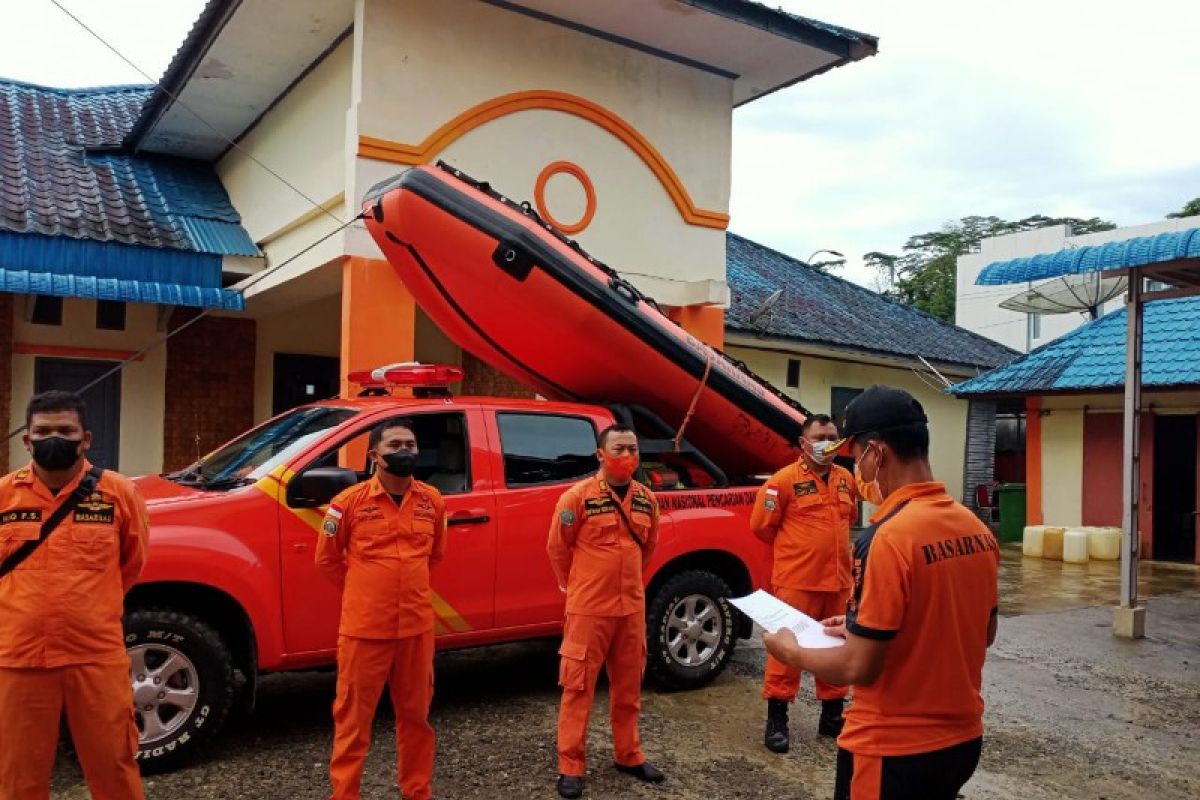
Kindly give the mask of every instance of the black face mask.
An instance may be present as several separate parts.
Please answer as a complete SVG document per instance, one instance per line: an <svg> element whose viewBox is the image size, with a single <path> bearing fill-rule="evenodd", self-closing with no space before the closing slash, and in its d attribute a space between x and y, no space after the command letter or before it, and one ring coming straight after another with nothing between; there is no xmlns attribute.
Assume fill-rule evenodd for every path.
<svg viewBox="0 0 1200 800"><path fill-rule="evenodd" d="M51 436L45 438L31 441L33 461L39 466L48 471L59 471L67 469L76 463L80 458L79 449L82 440L72 440L57 436Z"/></svg>
<svg viewBox="0 0 1200 800"><path fill-rule="evenodd" d="M385 462L385 471L397 477L406 478L412 476L415 469L417 455L409 451L401 451L387 454L380 454Z"/></svg>

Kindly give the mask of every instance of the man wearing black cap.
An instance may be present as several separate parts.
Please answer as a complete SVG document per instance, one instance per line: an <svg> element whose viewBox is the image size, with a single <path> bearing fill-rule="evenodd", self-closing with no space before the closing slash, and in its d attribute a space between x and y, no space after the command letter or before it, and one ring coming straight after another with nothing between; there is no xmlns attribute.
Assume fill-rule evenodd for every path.
<svg viewBox="0 0 1200 800"><path fill-rule="evenodd" d="M845 615L823 621L828 634L846 638L845 646L829 649L802 649L787 628L763 637L768 650L778 660L830 683L854 686L854 697L839 740L835 800L878 800L883 797L953 800L977 767L982 743L981 674L987 647L995 640L999 551L995 537L971 512L950 497L942 483L934 481L928 460L929 432L923 407L904 390L874 385L847 407L840 452L853 454L860 495L880 506L855 544L852 596Z"/></svg>

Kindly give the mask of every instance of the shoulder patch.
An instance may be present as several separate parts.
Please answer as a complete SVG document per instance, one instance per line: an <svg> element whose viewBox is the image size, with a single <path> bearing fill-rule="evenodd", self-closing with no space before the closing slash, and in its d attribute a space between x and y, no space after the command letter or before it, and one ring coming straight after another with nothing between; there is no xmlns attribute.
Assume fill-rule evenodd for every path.
<svg viewBox="0 0 1200 800"><path fill-rule="evenodd" d="M568 509L563 509L559 515L559 521L562 526L569 527L575 523L577 519L575 513Z"/></svg>

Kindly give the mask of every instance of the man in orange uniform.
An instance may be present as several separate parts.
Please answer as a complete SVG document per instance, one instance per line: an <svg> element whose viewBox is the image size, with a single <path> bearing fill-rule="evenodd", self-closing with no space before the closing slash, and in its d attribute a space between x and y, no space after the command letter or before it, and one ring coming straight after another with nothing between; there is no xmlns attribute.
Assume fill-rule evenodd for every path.
<svg viewBox="0 0 1200 800"><path fill-rule="evenodd" d="M98 479L85 457L92 441L83 401L74 393L54 391L35 396L27 406L25 445L33 456L32 464L0 478L0 561L12 565L21 553L25 558L0 580L0 797L4 800L43 800L47 798L63 710L93 800L140 800L144 797L136 761L138 733L131 711L133 703L130 668L121 622L124 596L141 573L147 549L147 514L141 495L129 479L108 470ZM35 550L28 550L57 508L71 498L79 501Z"/></svg>
<svg viewBox="0 0 1200 800"><path fill-rule="evenodd" d="M441 560L445 545L445 515L443 498L435 488L412 478L419 448L411 424L401 420L388 420L372 429L369 439L369 456L377 468L374 477L341 493L330 504L317 545L316 562L329 579L344 588L338 642L338 679L333 710L335 733L330 769L334 800L356 800L360 797L362 768L369 747L372 724L383 687L387 682L396 718L399 784L405 800L430 800L436 736L427 719L433 693L434 621L429 571Z"/></svg>
<svg viewBox="0 0 1200 800"><path fill-rule="evenodd" d="M838 431L831 418L825 415L808 416L802 428L800 460L780 470L759 491L750 522L753 533L774 548L772 591L778 598L818 620L844 613L851 586L850 525L857 519L856 494L851 473L832 462L834 455L828 448L838 440ZM788 705L796 699L800 683L800 672L768 656L762 696L769 703L764 743L772 752L785 753L789 750ZM843 706L848 688L815 679L816 696L822 705L818 726L819 735L838 736L843 726Z"/></svg>
<svg viewBox="0 0 1200 800"><path fill-rule="evenodd" d="M905 391L876 385L855 399L847 409L844 430L856 461L856 479L863 497L880 506L855 544L853 595L846 614L825 620L827 634L845 637L845 646L828 649L800 649L792 632L784 630L763 637L769 651L781 661L830 682L855 686L855 697L839 740L835 800L880 800L886 798L953 800L976 768L983 745L981 675L987 649L996 636L998 542L985 525L947 494L944 484L934 481L928 460L929 434L923 408Z"/></svg>
<svg viewBox="0 0 1200 800"><path fill-rule="evenodd" d="M638 727L641 685L646 657L646 632L643 570L658 542L659 505L650 490L632 479L639 462L637 437L631 428L616 424L601 432L597 454L602 466L597 474L571 486L559 501L550 530L547 549L558 583L566 594L566 617L560 656L560 684L563 689L558 726L559 794L565 798L581 797L586 766L586 732L599 670L604 665L610 682L610 710L616 769L646 782L662 782L664 773L647 762L641 748Z"/></svg>

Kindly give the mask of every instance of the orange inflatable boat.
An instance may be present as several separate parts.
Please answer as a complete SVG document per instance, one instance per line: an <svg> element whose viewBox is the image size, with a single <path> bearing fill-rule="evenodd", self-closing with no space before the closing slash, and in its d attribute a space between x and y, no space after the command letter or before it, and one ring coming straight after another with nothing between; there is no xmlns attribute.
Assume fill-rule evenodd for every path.
<svg viewBox="0 0 1200 800"><path fill-rule="evenodd" d="M774 471L797 457L796 443L805 414L801 407L740 364L689 335L637 289L544 223L528 204L518 204L446 165L416 167L372 189L365 201L367 228L426 314L459 346L550 399L597 403L617 402L642 406L676 427L685 423L685 437L732 477Z"/></svg>

